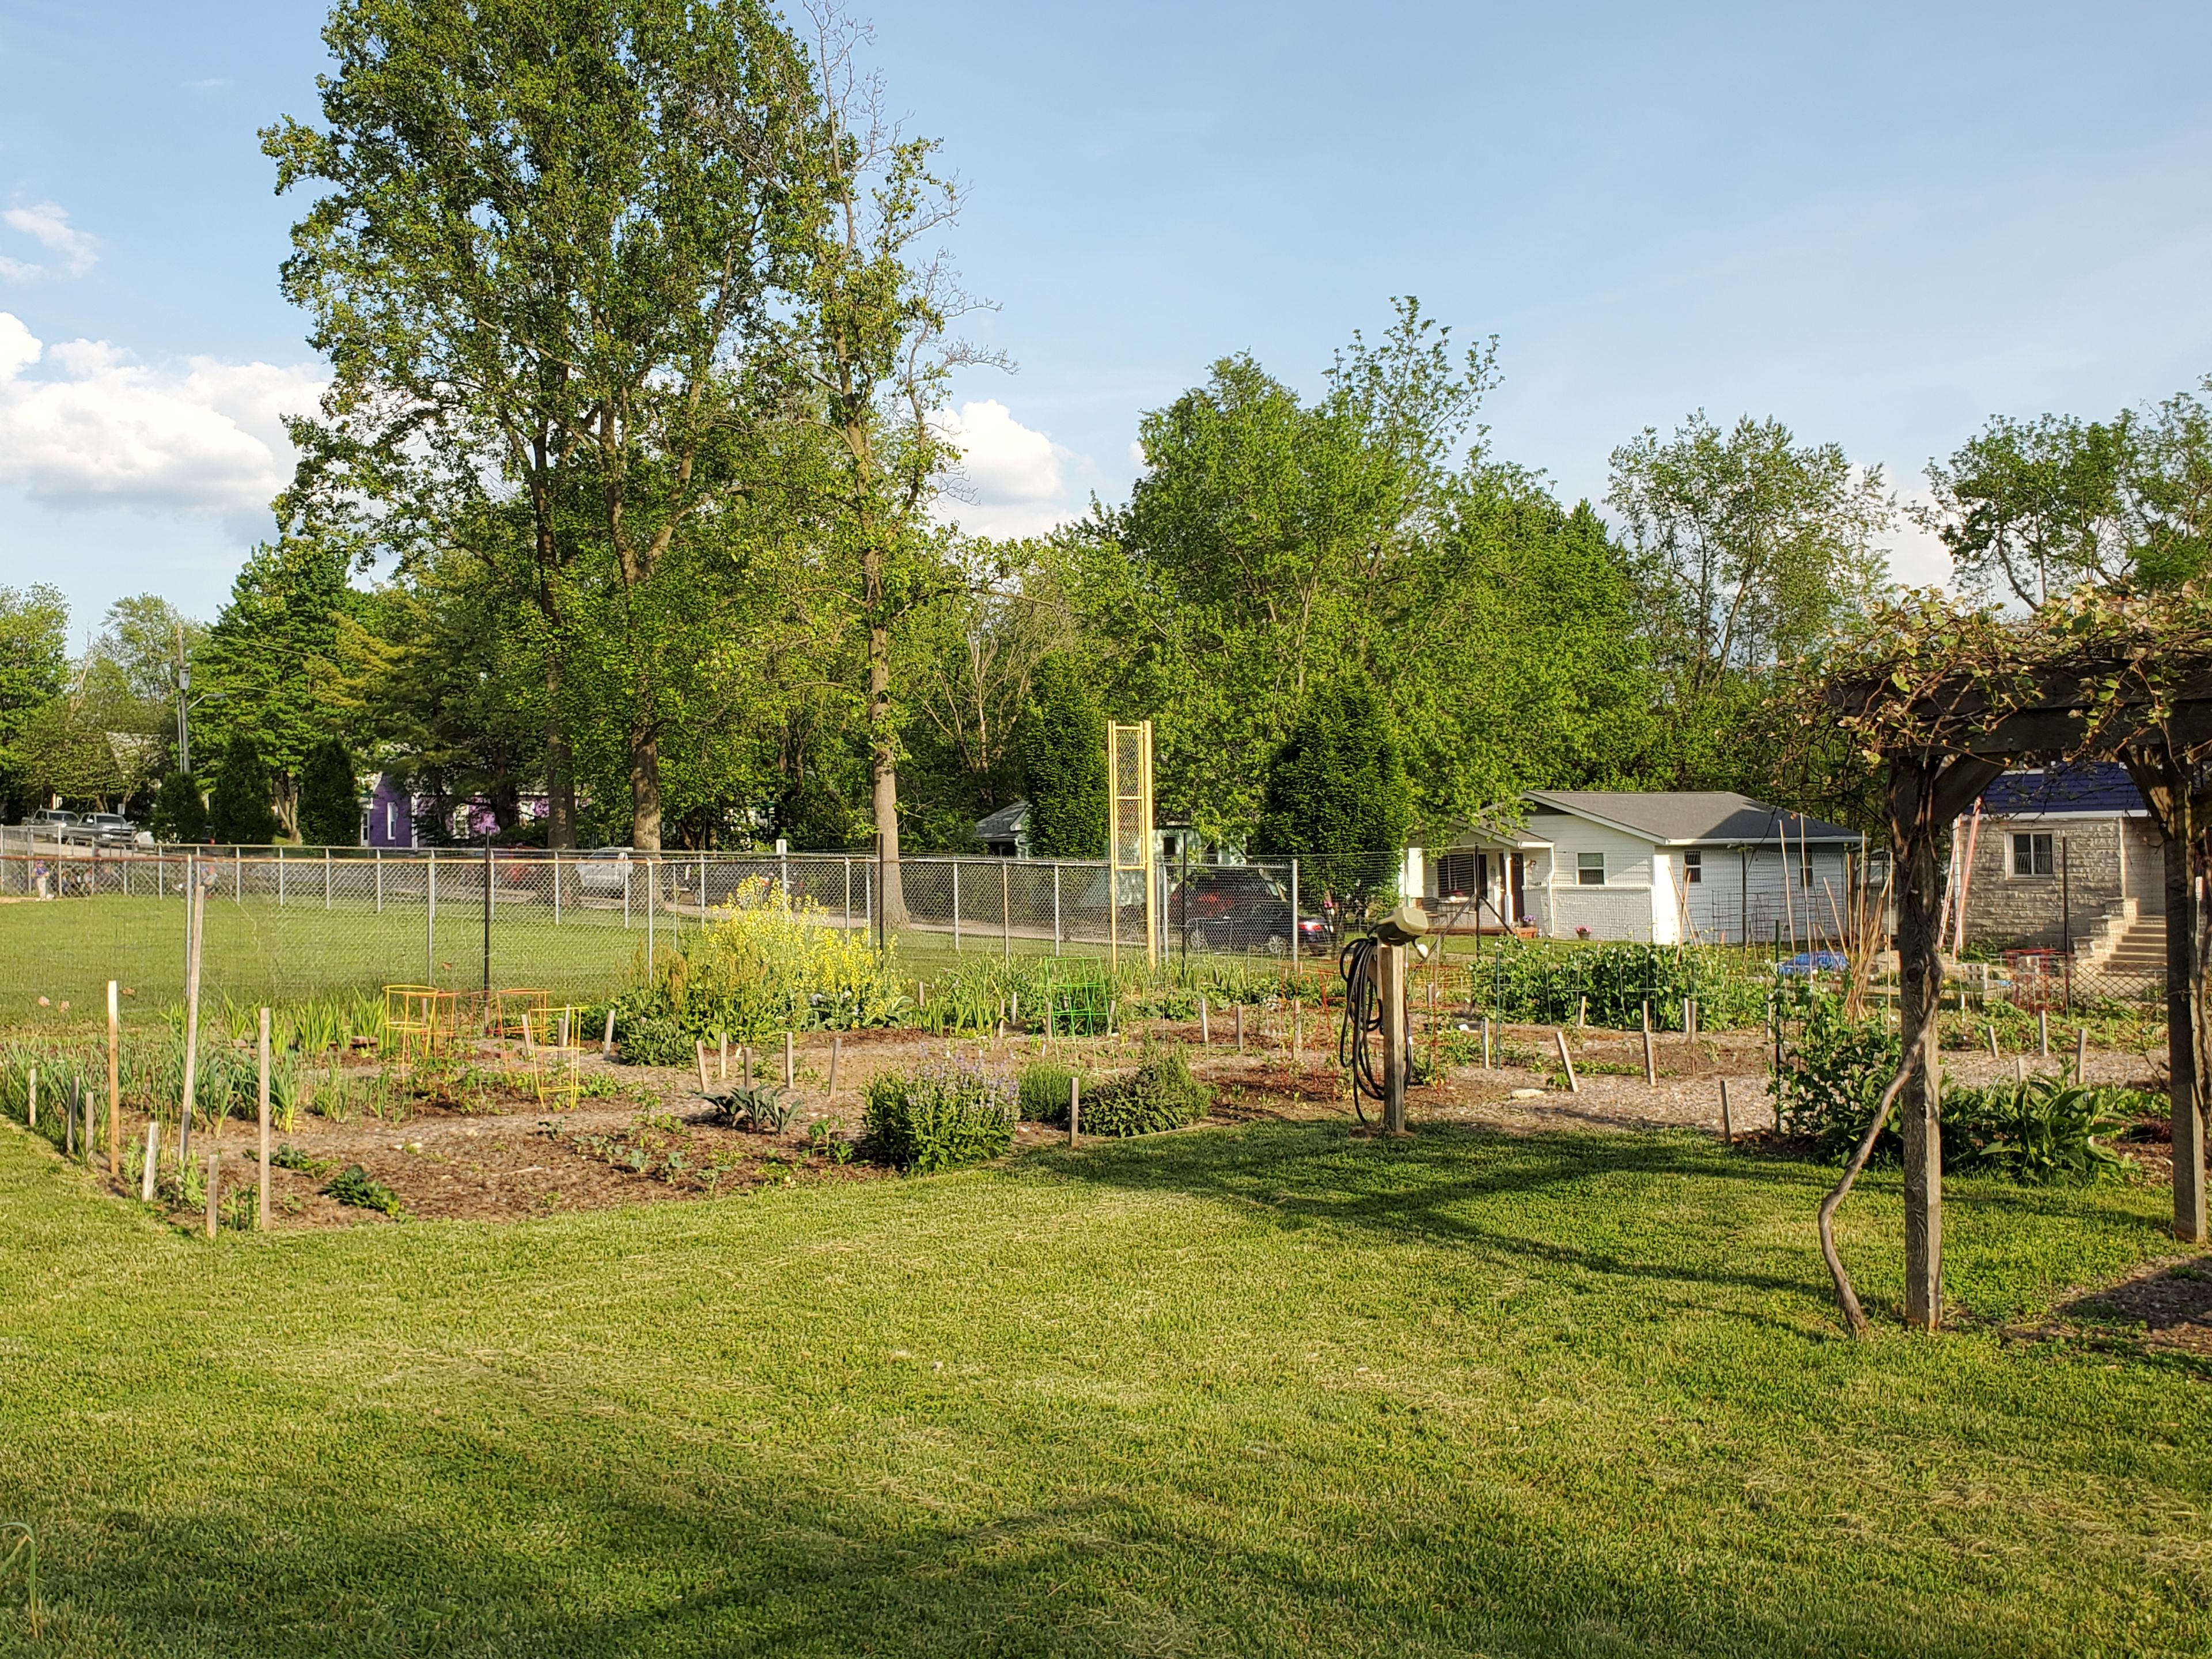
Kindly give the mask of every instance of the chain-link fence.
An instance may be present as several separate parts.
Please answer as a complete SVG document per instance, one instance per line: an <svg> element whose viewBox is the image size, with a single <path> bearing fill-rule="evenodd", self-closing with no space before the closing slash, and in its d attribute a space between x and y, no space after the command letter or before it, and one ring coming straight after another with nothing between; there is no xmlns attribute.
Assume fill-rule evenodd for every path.
<svg viewBox="0 0 2212 1659"><path fill-rule="evenodd" d="M129 988L140 1006L179 1000L185 970L185 896L195 873L208 890L202 973L204 993L236 1000L283 1000L405 983L456 989L532 987L582 999L611 993L656 952L757 895L786 893L823 925L884 941L909 958L954 954L1109 956L1128 962L1191 954L1326 952L1328 931L1318 917L1297 914L1296 866L1209 866L1161 870L1149 905L1140 872L1111 873L1103 862L908 857L884 865L872 855L566 853L475 848L105 848L34 838L17 830L0 831L0 1006L41 998L89 1008L112 977Z"/></svg>

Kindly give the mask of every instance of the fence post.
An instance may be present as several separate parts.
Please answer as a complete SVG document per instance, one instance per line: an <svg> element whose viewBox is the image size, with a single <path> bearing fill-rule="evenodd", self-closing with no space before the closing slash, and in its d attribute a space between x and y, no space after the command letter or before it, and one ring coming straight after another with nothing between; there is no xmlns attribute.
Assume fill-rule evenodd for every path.
<svg viewBox="0 0 2212 1659"><path fill-rule="evenodd" d="M852 860L849 853L843 857L843 896L844 931L849 936L853 927L852 909Z"/></svg>
<svg viewBox="0 0 2212 1659"><path fill-rule="evenodd" d="M286 878L283 854L283 846L280 842L276 848L276 860L277 868L280 908L283 908L286 902Z"/></svg>
<svg viewBox="0 0 2212 1659"><path fill-rule="evenodd" d="M325 849L325 908L327 912L331 907L331 851L327 846Z"/></svg>
<svg viewBox="0 0 2212 1659"><path fill-rule="evenodd" d="M957 858L951 860L952 884L952 932L956 951L962 949L961 921L960 864Z"/></svg>
<svg viewBox="0 0 2212 1659"><path fill-rule="evenodd" d="M380 915L382 906L382 878L381 859L382 847L374 849L374 913Z"/></svg>
<svg viewBox="0 0 2212 1659"><path fill-rule="evenodd" d="M428 849L426 885L426 985L435 985L435 951L434 933L435 915L435 845Z"/></svg>
<svg viewBox="0 0 2212 1659"><path fill-rule="evenodd" d="M1006 861L1001 860L1002 915L1001 919L1002 948L1002 961L1007 963L1011 962L1010 899L1010 869Z"/></svg>
<svg viewBox="0 0 2212 1659"><path fill-rule="evenodd" d="M623 873L623 926L626 931L631 927L630 909L630 863L628 859L620 860Z"/></svg>
<svg viewBox="0 0 2212 1659"><path fill-rule="evenodd" d="M242 902L242 848L234 846L234 902Z"/></svg>
<svg viewBox="0 0 2212 1659"><path fill-rule="evenodd" d="M1062 866L1056 860L1053 865L1054 953L1055 957L1060 953L1062 936L1060 878Z"/></svg>
<svg viewBox="0 0 2212 1659"><path fill-rule="evenodd" d="M560 851L556 848L552 850L551 859L554 925L557 927L562 923L562 899Z"/></svg>
<svg viewBox="0 0 2212 1659"><path fill-rule="evenodd" d="M1298 966L1300 939L1299 916L1299 861L1295 856L1291 861L1290 900L1291 909L1290 926L1290 958L1294 975Z"/></svg>

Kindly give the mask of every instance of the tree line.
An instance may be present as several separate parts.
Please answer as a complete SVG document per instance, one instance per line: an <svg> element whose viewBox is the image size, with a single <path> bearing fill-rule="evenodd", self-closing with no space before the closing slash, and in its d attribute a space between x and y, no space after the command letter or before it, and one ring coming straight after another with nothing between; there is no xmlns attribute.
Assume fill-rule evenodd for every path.
<svg viewBox="0 0 2212 1659"><path fill-rule="evenodd" d="M0 787L14 813L50 798L154 812L167 835L352 840L357 779L392 772L428 803L419 831L440 839L460 804L482 804L505 841L576 846L971 848L976 818L1027 798L1036 849L1067 857L1103 852L1104 721L1155 721L1159 806L1218 844L1325 857L1447 830L1529 787L1732 788L1860 823L1871 809L1851 756L1775 741L1786 665L1846 630L1890 583L1882 547L1904 520L1884 477L1773 420L1689 418L1616 447L1603 502L1563 502L1543 477L1494 453L1480 410L1498 376L1494 340L1469 346L1406 298L1376 338L1354 331L1309 393L1240 354L1139 423L1143 471L1127 495L1046 537L997 542L958 529L959 453L942 416L951 375L985 360L958 335L973 301L934 248L961 204L937 147L888 121L860 28L826 9L796 27L743 0L345 0L331 14L319 119L282 121L262 135L281 188L305 200L280 280L333 371L320 407L291 426L300 467L221 614L203 629L151 596L123 602L76 659L52 590L0 591ZM2103 422L1996 419L1930 473L1923 511L1971 590L2030 605L2077 579L2173 583L2203 568L2212 428L2193 392ZM178 669L191 672L191 775L178 747Z"/></svg>

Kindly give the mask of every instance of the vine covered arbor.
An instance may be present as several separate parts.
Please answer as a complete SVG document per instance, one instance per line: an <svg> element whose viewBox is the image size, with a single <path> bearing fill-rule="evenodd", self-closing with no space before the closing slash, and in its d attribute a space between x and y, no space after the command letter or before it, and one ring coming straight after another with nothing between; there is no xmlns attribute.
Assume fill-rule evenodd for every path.
<svg viewBox="0 0 2212 1659"><path fill-rule="evenodd" d="M1908 1068L1899 1099L1905 1160L1907 1320L1930 1330L1942 1323L1939 1047L1919 1038L1936 1016L1942 981L1942 852L1953 822L2008 767L2113 758L2125 763L2164 839L2174 1231L2186 1241L2206 1239L2204 884L2212 866L2212 590L2191 586L2173 592L2135 596L2087 590L2051 603L2025 622L1952 608L1930 593L1886 611L1846 658L1826 665L1821 686L1824 708L1881 767L1894 872L1901 1035Z"/></svg>

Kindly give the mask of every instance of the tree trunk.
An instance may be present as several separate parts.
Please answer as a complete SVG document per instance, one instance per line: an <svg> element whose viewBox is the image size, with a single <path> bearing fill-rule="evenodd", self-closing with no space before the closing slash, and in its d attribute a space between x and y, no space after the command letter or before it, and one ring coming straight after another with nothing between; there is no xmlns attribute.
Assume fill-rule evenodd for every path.
<svg viewBox="0 0 2212 1659"><path fill-rule="evenodd" d="M889 629L878 621L869 628L868 709L871 739L873 817L881 852L881 912L884 928L894 932L907 926L899 861L899 831L897 817L896 736L891 715Z"/></svg>
<svg viewBox="0 0 2212 1659"><path fill-rule="evenodd" d="M662 845L662 805L657 734L650 726L634 727L629 742L629 774L634 808L631 847L643 851L659 852Z"/></svg>
<svg viewBox="0 0 2212 1659"><path fill-rule="evenodd" d="M546 781L548 797L547 844L552 849L574 849L576 845L576 805L572 751L565 724L559 712L561 683L557 659L549 657L545 672L548 711L544 733Z"/></svg>

